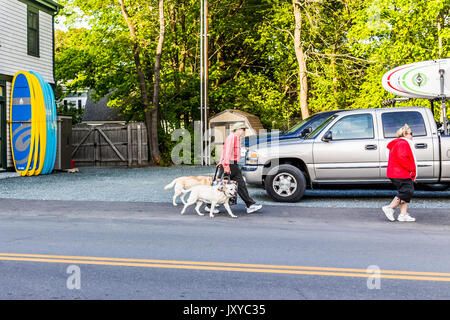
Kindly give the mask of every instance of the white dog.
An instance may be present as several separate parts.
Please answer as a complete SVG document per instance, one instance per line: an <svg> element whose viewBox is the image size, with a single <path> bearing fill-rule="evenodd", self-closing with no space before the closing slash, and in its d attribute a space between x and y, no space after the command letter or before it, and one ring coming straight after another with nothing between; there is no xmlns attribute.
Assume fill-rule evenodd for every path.
<svg viewBox="0 0 450 320"><path fill-rule="evenodd" d="M190 195L181 212L182 215L188 207L197 202L195 209L199 216L205 215L199 211L200 207L204 201L211 204L209 217L214 218L214 210L216 205L223 204L227 211L230 216L237 219L237 216L233 214L230 208L229 201L230 198L236 195L237 189L235 184L219 184L221 185L209 186L201 185L192 187L190 190L184 190L183 193L191 192Z"/></svg>
<svg viewBox="0 0 450 320"><path fill-rule="evenodd" d="M164 187L164 190L168 190L174 187L173 205L177 207L176 198L181 195L182 195L180 199L185 204L184 198L185 194L183 190L189 189L195 186L200 185L211 185L213 180L211 177L201 176L186 176L184 177L180 177L175 179L169 184Z"/></svg>

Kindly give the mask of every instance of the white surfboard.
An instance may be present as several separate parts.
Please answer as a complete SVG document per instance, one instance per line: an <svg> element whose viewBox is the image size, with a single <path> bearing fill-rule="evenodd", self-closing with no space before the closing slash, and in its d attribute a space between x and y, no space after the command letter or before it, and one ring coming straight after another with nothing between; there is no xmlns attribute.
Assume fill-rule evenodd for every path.
<svg viewBox="0 0 450 320"><path fill-rule="evenodd" d="M433 99L441 95L441 83L439 70L444 70L444 95L450 100L450 59L441 59L439 60L433 60L414 63L397 67L385 73L382 79L382 86L389 92L401 96L411 98Z"/></svg>

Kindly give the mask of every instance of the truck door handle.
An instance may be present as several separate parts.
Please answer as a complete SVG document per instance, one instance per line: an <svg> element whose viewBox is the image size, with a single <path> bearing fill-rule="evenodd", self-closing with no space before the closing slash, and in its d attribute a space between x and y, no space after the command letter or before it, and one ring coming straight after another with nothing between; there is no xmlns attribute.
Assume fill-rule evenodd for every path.
<svg viewBox="0 0 450 320"><path fill-rule="evenodd" d="M425 149L427 148L427 144L425 143L417 143L416 145L415 143L415 148L418 149Z"/></svg>
<svg viewBox="0 0 450 320"><path fill-rule="evenodd" d="M377 150L377 145L366 145L365 148L367 150Z"/></svg>

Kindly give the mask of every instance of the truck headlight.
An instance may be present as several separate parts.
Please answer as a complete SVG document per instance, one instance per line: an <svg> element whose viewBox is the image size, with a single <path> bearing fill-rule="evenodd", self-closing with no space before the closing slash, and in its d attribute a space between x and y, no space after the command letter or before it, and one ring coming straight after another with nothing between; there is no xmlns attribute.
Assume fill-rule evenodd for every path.
<svg viewBox="0 0 450 320"><path fill-rule="evenodd" d="M246 164L254 165L258 164L258 161L259 155L256 151L248 150L246 156Z"/></svg>

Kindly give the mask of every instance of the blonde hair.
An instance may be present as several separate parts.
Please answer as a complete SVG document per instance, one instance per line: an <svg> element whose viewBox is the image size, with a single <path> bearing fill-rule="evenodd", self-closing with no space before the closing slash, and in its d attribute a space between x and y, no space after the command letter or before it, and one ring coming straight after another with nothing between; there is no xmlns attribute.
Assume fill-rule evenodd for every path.
<svg viewBox="0 0 450 320"><path fill-rule="evenodd" d="M397 132L397 137L403 137L405 136L407 132L411 131L410 127L406 124L404 126L400 128Z"/></svg>

